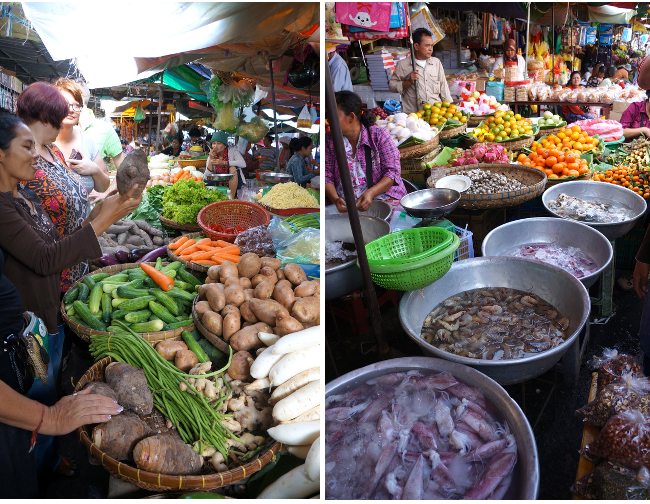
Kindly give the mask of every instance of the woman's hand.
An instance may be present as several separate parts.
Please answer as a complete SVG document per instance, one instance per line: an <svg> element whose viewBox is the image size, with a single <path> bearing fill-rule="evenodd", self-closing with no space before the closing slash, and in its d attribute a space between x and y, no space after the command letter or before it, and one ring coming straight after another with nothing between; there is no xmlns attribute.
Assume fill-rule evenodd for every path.
<svg viewBox="0 0 650 504"><path fill-rule="evenodd" d="M122 412L123 408L112 399L98 394L91 394L91 389L86 389L71 396L65 396L53 406L47 409L47 423L44 432L50 435L65 435L84 425L101 423L109 421L112 416Z"/></svg>
<svg viewBox="0 0 650 504"><path fill-rule="evenodd" d="M80 152L78 153L82 156L81 160L72 159L68 159L68 163L73 171L81 175L87 175L92 176L100 170L99 166L88 158L83 155L84 154Z"/></svg>
<svg viewBox="0 0 650 504"><path fill-rule="evenodd" d="M339 213L347 213L347 207L344 199L340 197L334 201L334 203Z"/></svg>
<svg viewBox="0 0 650 504"><path fill-rule="evenodd" d="M109 228L113 224L135 210L140 204L142 197L141 195L135 198L133 197L134 191L138 188L138 184L134 184L126 195L115 194L106 197L102 203L98 214L91 222L97 236L99 236Z"/></svg>
<svg viewBox="0 0 650 504"><path fill-rule="evenodd" d="M372 203L373 195L370 190L366 190L358 199L356 205L358 210L363 212L369 209Z"/></svg>
<svg viewBox="0 0 650 504"><path fill-rule="evenodd" d="M647 291L648 276L650 269L650 265L637 261L635 267L633 274L633 283L634 289L637 294L641 299L645 298Z"/></svg>

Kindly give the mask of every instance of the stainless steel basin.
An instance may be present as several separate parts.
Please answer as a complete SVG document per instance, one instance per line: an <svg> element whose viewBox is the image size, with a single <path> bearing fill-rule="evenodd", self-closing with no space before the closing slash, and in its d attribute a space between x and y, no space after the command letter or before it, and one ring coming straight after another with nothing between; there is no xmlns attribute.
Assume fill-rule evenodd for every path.
<svg viewBox="0 0 650 504"><path fill-rule="evenodd" d="M283 173L275 172L268 172L262 173L260 175L261 180L270 183L283 183L291 181L293 175Z"/></svg>
<svg viewBox="0 0 650 504"><path fill-rule="evenodd" d="M326 385L325 391L326 401L329 396L344 393L355 389L371 379L391 373L412 370L448 372L458 379L472 386L480 388L488 400L492 402L507 423L517 442L518 450L518 459L513 478L513 487L506 493L505 498L514 499L532 500L537 498L540 478L538 454L535 440L530 424L519 407L501 386L483 373L464 365L446 360L428 357L408 357L388 360L358 369L342 376Z"/></svg>
<svg viewBox="0 0 650 504"><path fill-rule="evenodd" d="M604 270L610 263L613 257L613 250L610 241L593 228L582 223L566 219L548 218L543 217L519 220L502 225L491 231L484 239L482 245L482 256L502 256L506 252L521 245L532 244L553 244L578 248L586 254L597 264L598 268L594 273L579 279L587 288L594 284Z"/></svg>
<svg viewBox="0 0 650 504"><path fill-rule="evenodd" d="M509 257L482 257L455 262L445 276L433 284L420 290L407 293L402 297L399 308L400 321L405 331L422 349L426 354L474 367L502 385L520 383L541 375L555 365L574 342L587 321L590 311L590 300L587 290L580 281L562 269L535 261ZM440 303L453 295L469 290L486 287L502 287L528 291L538 295L558 309L562 314L570 319L569 338L560 345L546 352L519 359L493 361L468 358L445 352L421 339L420 334L425 317Z"/></svg>
<svg viewBox="0 0 650 504"><path fill-rule="evenodd" d="M563 193L578 198L586 198L590 201L596 200L617 205L632 211L633 216L624 222L612 223L597 223L583 222L587 225L599 231L609 240L614 240L621 237L634 228L636 222L646 211L647 205L644 198L624 187L602 182L586 181L573 181L558 184L546 190L542 196L543 204L549 212L557 217L561 217L549 209L549 201L554 200Z"/></svg>
<svg viewBox="0 0 650 504"><path fill-rule="evenodd" d="M388 204L383 201L379 200L373 200L369 209L363 212L359 212L358 214L372 217L376 217L383 220L388 220L391 214L392 207ZM325 215L348 215L339 213L335 205L328 205L325 209Z"/></svg>
<svg viewBox="0 0 650 504"><path fill-rule="evenodd" d="M361 273L356 261L350 261L339 265L326 266L325 271L326 277L325 300L329 301L340 298L363 287L363 281ZM332 241L355 242L347 213L337 215L325 215L325 241ZM390 225L385 221L376 217L360 216L360 221L364 244L368 243L385 235L390 232Z"/></svg>

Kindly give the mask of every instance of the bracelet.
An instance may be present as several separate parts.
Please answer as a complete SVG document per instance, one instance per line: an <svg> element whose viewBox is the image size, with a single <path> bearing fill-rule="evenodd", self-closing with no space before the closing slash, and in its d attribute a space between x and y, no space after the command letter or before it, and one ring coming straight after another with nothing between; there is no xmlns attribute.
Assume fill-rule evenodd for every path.
<svg viewBox="0 0 650 504"><path fill-rule="evenodd" d="M45 407L45 406L41 404L42 408L42 415L39 423L36 428L32 433L31 442L30 448L28 453L31 453L34 448L36 442L37 436L38 433L42 425L44 419ZM37 400L36 402L38 404L39 404Z"/></svg>

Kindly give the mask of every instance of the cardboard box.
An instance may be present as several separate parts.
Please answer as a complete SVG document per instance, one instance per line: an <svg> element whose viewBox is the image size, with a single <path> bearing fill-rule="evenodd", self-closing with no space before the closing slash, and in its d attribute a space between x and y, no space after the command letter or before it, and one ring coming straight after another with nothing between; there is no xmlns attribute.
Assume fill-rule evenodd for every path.
<svg viewBox="0 0 650 504"><path fill-rule="evenodd" d="M617 112L611 111L610 114L609 119L612 120L616 121L620 121L620 120L622 116L622 112Z"/></svg>
<svg viewBox="0 0 650 504"><path fill-rule="evenodd" d="M612 112L624 112L630 105L630 103L626 101L614 101L613 103Z"/></svg>

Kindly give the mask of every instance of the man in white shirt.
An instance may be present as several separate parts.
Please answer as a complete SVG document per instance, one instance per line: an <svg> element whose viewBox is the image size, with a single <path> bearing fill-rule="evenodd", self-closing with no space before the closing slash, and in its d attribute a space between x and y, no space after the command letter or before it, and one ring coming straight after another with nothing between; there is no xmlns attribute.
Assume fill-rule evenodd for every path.
<svg viewBox="0 0 650 504"><path fill-rule="evenodd" d="M326 48L328 56L328 63L335 93L344 90L349 91L353 91L353 87L348 66L341 56L336 52L336 44L326 43Z"/></svg>

